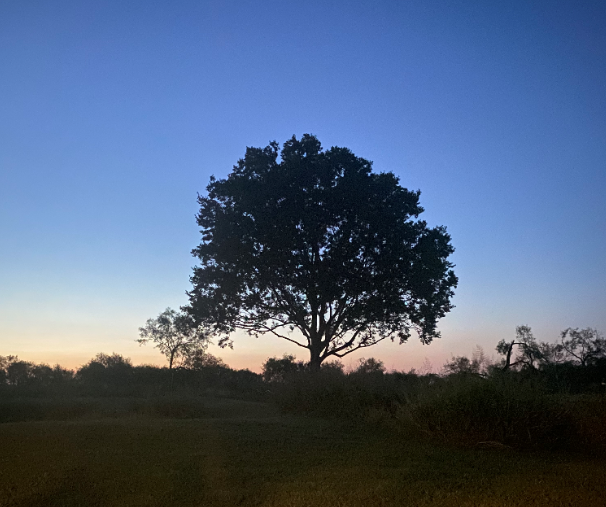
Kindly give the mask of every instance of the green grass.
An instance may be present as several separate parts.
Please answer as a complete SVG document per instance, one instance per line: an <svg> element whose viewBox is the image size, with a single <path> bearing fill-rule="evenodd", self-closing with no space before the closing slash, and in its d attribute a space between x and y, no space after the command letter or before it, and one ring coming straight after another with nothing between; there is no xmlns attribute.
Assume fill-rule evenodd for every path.
<svg viewBox="0 0 606 507"><path fill-rule="evenodd" d="M134 410L84 410L74 419L0 423L0 506L238 506L376 506L399 505L426 506L603 505L606 494L606 462L578 455L521 453L505 449L493 450L450 447L429 442L419 437L321 419L280 415L272 406L260 403L205 398L187 409L185 400L133 403Z"/></svg>

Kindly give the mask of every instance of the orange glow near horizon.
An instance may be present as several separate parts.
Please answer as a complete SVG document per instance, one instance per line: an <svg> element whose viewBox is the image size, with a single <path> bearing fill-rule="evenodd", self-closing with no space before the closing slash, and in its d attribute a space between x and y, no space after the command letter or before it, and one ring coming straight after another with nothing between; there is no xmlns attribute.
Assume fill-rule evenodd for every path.
<svg viewBox="0 0 606 507"><path fill-rule="evenodd" d="M102 352L107 354L116 353L131 359L134 365L144 365L167 366L167 362L161 353L151 345L140 347L134 341L122 339L103 343L100 339L82 343L77 347L61 349L11 347L2 351L2 355L16 355L22 360L53 365L58 364L65 368L75 370L87 363L97 354ZM341 361L347 370L354 368L359 359L372 357L383 361L387 370L408 371L413 368L418 371L427 366L427 362L431 363L433 373L437 373L452 354L448 350L453 344L440 339L427 346L422 345L413 335L408 343L401 345L389 342L380 343L370 348L357 351L344 357ZM234 338L234 349L222 349L215 345L210 345L208 352L220 358L232 369L248 369L258 373L262 372L262 365L268 357L281 357L285 354L295 355L298 360L307 360L307 350L297 347L282 340L263 337L256 339L243 334ZM471 355L472 345L462 354Z"/></svg>

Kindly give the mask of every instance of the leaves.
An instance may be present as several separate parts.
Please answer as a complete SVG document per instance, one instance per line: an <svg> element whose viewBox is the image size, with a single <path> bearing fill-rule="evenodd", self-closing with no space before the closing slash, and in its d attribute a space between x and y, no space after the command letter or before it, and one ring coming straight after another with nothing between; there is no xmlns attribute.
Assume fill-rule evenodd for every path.
<svg viewBox="0 0 606 507"><path fill-rule="evenodd" d="M316 137L306 134L299 141L293 136L281 149L275 141L264 148L249 148L226 179L211 179L205 196L199 196L200 211L197 217L203 241L192 253L201 261L194 269L188 312L197 323L205 322L213 326L216 333L226 336L240 328L254 335L270 333L310 350L312 362L319 364L330 355L339 357L387 338L405 342L414 328L426 344L438 335L437 320L453 308L449 301L458 282L447 259L454 250L444 227L429 228L425 222L417 219L423 209L419 204L420 191L410 191L400 186L398 178L392 173L372 173L372 162L355 156L349 149L335 147L324 151ZM301 333L296 335L290 332L293 327Z"/></svg>
<svg viewBox="0 0 606 507"><path fill-rule="evenodd" d="M144 327L139 328L140 338L136 340L141 346L151 342L169 359L169 368L172 368L175 359L183 359L205 350L209 340L208 332L204 327L195 325L189 315L168 308L155 319L148 319Z"/></svg>

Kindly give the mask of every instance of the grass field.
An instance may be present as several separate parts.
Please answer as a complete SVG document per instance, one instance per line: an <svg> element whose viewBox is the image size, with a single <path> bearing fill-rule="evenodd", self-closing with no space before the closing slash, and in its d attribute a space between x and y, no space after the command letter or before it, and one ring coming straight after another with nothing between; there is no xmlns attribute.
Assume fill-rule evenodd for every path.
<svg viewBox="0 0 606 507"><path fill-rule="evenodd" d="M506 449L465 449L442 446L418 438L321 419L280 415L270 404L211 398L200 400L194 410L177 409L130 410L79 411L76 419L0 423L0 506L234 506L238 505L279 506L518 506L546 505L600 506L606 504L606 461L573 455L521 453Z"/></svg>

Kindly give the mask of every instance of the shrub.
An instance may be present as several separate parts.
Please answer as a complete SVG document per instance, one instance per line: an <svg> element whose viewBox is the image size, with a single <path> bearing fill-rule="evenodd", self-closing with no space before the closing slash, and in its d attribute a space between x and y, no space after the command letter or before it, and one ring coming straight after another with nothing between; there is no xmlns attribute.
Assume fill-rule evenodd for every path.
<svg viewBox="0 0 606 507"><path fill-rule="evenodd" d="M329 366L317 372L301 371L286 376L284 381L271 387L273 399L283 411L331 417L340 417L350 419L365 419L370 412L376 413L378 411L393 414L400 403L404 401L402 385L406 382L406 377L383 373L375 368L369 371L354 371L346 376L340 368Z"/></svg>
<svg viewBox="0 0 606 507"><path fill-rule="evenodd" d="M465 376L454 376L421 390L410 402L400 408L398 417L404 425L411 424L426 434L448 441L474 444L479 442L494 441L517 447L540 447L555 448L567 446L576 434L576 427L569 407L558 397L547 394L539 387L528 381L521 382L513 376L502 375L487 379Z"/></svg>

